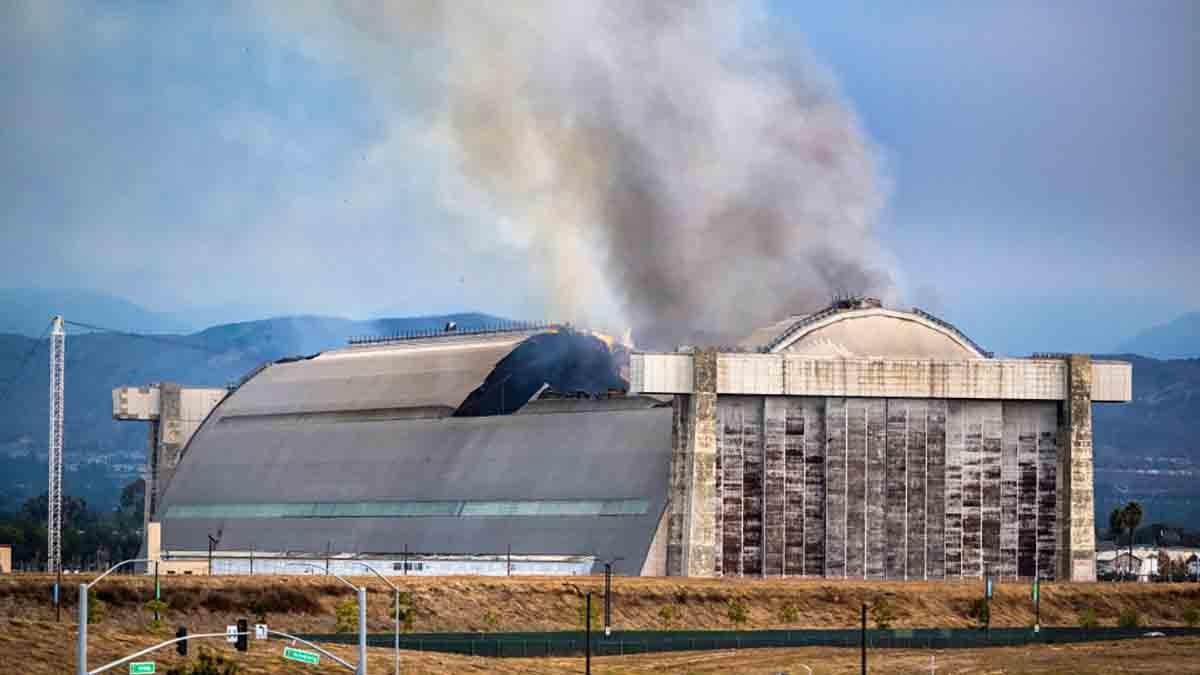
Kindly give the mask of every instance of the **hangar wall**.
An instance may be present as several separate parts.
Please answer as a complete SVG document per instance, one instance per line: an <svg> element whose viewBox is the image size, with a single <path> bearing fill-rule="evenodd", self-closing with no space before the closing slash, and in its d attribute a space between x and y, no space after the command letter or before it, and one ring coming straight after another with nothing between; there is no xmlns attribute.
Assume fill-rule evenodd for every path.
<svg viewBox="0 0 1200 675"><path fill-rule="evenodd" d="M1058 405L1052 402L976 401L890 398L722 396L718 398L714 489L717 551L712 573L730 576L777 576L798 575L877 579L935 579L982 576L987 571L1007 578L1040 576L1054 579Z"/></svg>

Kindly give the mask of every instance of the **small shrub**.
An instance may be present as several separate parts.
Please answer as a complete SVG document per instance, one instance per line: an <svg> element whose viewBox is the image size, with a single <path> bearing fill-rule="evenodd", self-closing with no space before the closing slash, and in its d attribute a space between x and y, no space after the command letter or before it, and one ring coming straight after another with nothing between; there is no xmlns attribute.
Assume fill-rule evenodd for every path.
<svg viewBox="0 0 1200 675"><path fill-rule="evenodd" d="M677 617L678 613L677 607L674 605L663 605L658 611L658 616L660 621L664 627L669 627L673 624Z"/></svg>
<svg viewBox="0 0 1200 675"><path fill-rule="evenodd" d="M414 626L417 610L412 592L402 592L399 594L400 614L400 620L401 630L406 631L411 631ZM496 619L497 624L499 619Z"/></svg>
<svg viewBox="0 0 1200 675"><path fill-rule="evenodd" d="M1092 629L1098 627L1099 624L1095 610L1092 608L1088 607L1079 615L1079 624L1081 628L1088 629Z"/></svg>
<svg viewBox="0 0 1200 675"><path fill-rule="evenodd" d="M237 663L219 654L215 654L207 649L202 649L195 661L188 663L173 666L167 670L167 675L236 675L240 672Z"/></svg>
<svg viewBox="0 0 1200 675"><path fill-rule="evenodd" d="M745 605L739 600L735 598L731 598L727 603L727 616L731 622L736 626L742 626L748 619L748 611Z"/></svg>
<svg viewBox="0 0 1200 675"><path fill-rule="evenodd" d="M1200 624L1200 608L1194 607L1190 607L1183 612L1183 619L1186 625L1190 627L1195 627Z"/></svg>
<svg viewBox="0 0 1200 675"><path fill-rule="evenodd" d="M779 617L782 623L787 624L794 624L798 622L800 618L800 610L795 604L787 604L779 610Z"/></svg>
<svg viewBox="0 0 1200 675"><path fill-rule="evenodd" d="M162 600L153 599L145 603L144 608L156 617L152 618L149 624L150 631L159 631L162 627L162 618L165 614L168 608L168 604Z"/></svg>
<svg viewBox="0 0 1200 675"><path fill-rule="evenodd" d="M1119 616L1118 623L1119 627L1124 628L1137 628L1140 624L1140 617L1136 609L1132 608L1127 608L1122 610Z"/></svg>
<svg viewBox="0 0 1200 675"><path fill-rule="evenodd" d="M990 605L986 598L976 598L971 603L968 610L967 617L975 621L977 628L983 629L989 625L990 621Z"/></svg>
<svg viewBox="0 0 1200 675"><path fill-rule="evenodd" d="M100 622L105 617L107 604L99 599L94 589L89 589L87 593L88 612L87 623L92 624Z"/></svg>
<svg viewBox="0 0 1200 675"><path fill-rule="evenodd" d="M268 607L261 594L259 594L252 600L248 606L248 610L254 617L254 623L267 623Z"/></svg>
<svg viewBox="0 0 1200 675"><path fill-rule="evenodd" d="M336 626L335 631L338 633L358 633L358 608L356 600L346 600L335 607Z"/></svg>
<svg viewBox="0 0 1200 675"><path fill-rule="evenodd" d="M495 613L490 610L485 610L482 617L482 622L487 632L493 632L498 629L500 622L499 618Z"/></svg>
<svg viewBox="0 0 1200 675"><path fill-rule="evenodd" d="M872 618L877 629L884 630L890 629L895 619L895 613L893 607L886 597L879 597L874 600L871 609Z"/></svg>
<svg viewBox="0 0 1200 675"><path fill-rule="evenodd" d="M591 604L591 623L592 631L603 626L601 618L603 601L601 597L593 596ZM579 596L577 611L577 624L580 630L585 629L587 624L586 598Z"/></svg>
<svg viewBox="0 0 1200 675"><path fill-rule="evenodd" d="M687 592L683 589L680 589L674 592L674 600L676 604L681 605L686 605L688 600Z"/></svg>

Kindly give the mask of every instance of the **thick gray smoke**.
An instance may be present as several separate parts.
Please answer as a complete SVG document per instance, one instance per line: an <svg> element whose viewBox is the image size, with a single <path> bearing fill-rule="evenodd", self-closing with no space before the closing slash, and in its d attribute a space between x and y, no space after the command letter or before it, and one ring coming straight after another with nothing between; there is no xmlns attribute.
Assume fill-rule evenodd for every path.
<svg viewBox="0 0 1200 675"><path fill-rule="evenodd" d="M437 102L428 115L430 142L450 153L451 167L443 194L447 206L476 225L479 240L523 247L546 292L546 315L615 331L630 326L638 343L671 344L702 334L735 337L761 324L823 305L836 293L867 292L890 296L890 277L879 270L881 253L871 228L883 202L872 148L829 78L771 28L762 9L752 2L664 1L404 2L338 4L301 24L307 36L318 26L338 25L333 45L386 95L396 95L396 51L410 55L405 77L426 72Z"/></svg>

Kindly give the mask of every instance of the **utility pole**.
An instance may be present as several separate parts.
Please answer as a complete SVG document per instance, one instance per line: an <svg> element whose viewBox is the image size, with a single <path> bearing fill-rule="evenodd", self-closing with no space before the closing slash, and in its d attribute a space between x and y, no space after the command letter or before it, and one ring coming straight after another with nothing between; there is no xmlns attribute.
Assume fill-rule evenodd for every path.
<svg viewBox="0 0 1200 675"><path fill-rule="evenodd" d="M61 570L63 438L63 409L65 354L65 333L62 315L56 315L53 319L50 340L50 386L48 468L49 477L48 496L48 545L47 554L48 572L57 573Z"/></svg>

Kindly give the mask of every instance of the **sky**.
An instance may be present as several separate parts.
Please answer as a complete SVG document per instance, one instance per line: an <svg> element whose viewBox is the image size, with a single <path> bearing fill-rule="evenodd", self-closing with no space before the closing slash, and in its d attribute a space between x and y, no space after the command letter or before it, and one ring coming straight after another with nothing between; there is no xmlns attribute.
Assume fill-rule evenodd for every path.
<svg viewBox="0 0 1200 675"><path fill-rule="evenodd" d="M481 237L476 215L453 208L463 189L447 152L424 126L440 96L424 74L438 67L436 55L369 41L372 49L349 51L330 46L347 38L317 3L77 3L54 0L12 0L0 8L0 287L66 287L108 292L155 310L230 321L292 312L361 317L469 310L541 319L549 304L533 248L508 236ZM1016 355L1038 351L1104 351L1147 327L1200 308L1200 91L1194 68L1200 61L1200 4L1189 1L931 2L768 2L765 17L797 63L816 64L826 72L874 148L884 202L874 229L897 305L919 305L949 319L987 348Z"/></svg>

